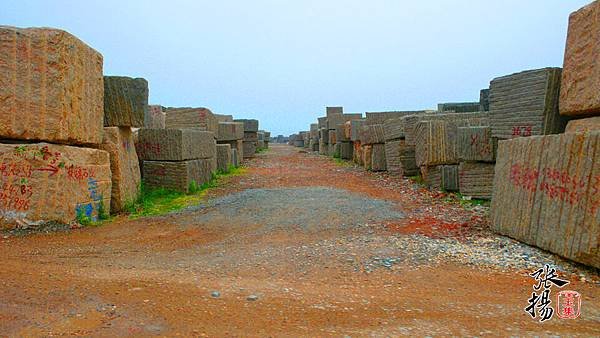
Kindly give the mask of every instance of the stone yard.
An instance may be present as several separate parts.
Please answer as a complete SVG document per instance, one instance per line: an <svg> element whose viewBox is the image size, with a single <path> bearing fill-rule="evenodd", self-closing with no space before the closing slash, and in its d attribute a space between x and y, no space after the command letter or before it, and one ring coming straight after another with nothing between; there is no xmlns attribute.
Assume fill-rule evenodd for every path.
<svg viewBox="0 0 600 338"><path fill-rule="evenodd" d="M0 283L0 336L76 335L93 336L155 335L168 336L325 336L468 335L533 336L560 335L588 337L600 335L600 277L598 272L490 231L488 207L461 203L447 194L433 192L407 179L390 179L387 173L366 172L354 165L311 154L286 145L278 145L248 161L245 174L230 177L208 193L203 204L163 216L134 219L122 215L109 224L66 231L20 235L6 231L0 239ZM523 311L535 282L528 274L547 263L557 266L561 277L571 282L569 289L579 291L583 299L580 319L574 320L555 319L541 324Z"/></svg>

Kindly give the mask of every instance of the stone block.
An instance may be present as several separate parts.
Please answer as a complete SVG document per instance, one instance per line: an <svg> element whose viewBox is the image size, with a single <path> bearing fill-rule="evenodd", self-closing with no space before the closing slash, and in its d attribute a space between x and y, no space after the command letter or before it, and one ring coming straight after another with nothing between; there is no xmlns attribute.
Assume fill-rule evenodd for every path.
<svg viewBox="0 0 600 338"><path fill-rule="evenodd" d="M104 126L107 127L119 126L124 127L144 127L144 120L148 110L148 97L149 93L148 86L148 82L142 78L134 78L122 76L104 76Z"/></svg>
<svg viewBox="0 0 600 338"><path fill-rule="evenodd" d="M168 161L180 161L194 159L215 157L216 153L216 147L213 133L205 131L190 129L141 129L138 131L137 142L135 145L138 156L141 160Z"/></svg>

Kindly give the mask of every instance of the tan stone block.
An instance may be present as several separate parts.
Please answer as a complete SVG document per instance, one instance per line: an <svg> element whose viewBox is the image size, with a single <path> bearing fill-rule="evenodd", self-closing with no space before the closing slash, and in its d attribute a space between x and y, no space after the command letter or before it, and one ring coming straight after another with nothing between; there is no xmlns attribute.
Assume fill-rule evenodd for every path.
<svg viewBox="0 0 600 338"><path fill-rule="evenodd" d="M0 138L45 141L56 143L83 144L100 144L102 140L103 116L103 98L102 55L72 35L62 30L45 28L19 28L0 25Z"/></svg>
<svg viewBox="0 0 600 338"><path fill-rule="evenodd" d="M35 224L46 221L54 221L66 223L76 220L78 212L94 220L103 212L108 214L110 210L111 184L111 172L108 152L102 150L44 143L34 144L0 144L0 224L4 227L12 227L17 224Z"/></svg>
<svg viewBox="0 0 600 338"><path fill-rule="evenodd" d="M121 211L129 204L136 201L139 195L140 190L141 176L138 157L136 153L132 132L130 127L104 127L104 138L100 149L107 151L110 156L110 161L112 176L111 212L115 213Z"/></svg>

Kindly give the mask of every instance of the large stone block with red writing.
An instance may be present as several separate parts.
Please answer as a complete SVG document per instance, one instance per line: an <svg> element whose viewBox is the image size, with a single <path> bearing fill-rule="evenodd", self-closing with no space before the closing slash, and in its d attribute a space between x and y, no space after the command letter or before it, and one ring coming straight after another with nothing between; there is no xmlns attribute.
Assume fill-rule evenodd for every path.
<svg viewBox="0 0 600 338"><path fill-rule="evenodd" d="M218 142L225 141L230 141L239 140L244 138L244 124L240 122L219 122L218 127L218 131L217 140Z"/></svg>
<svg viewBox="0 0 600 338"><path fill-rule="evenodd" d="M600 41L598 37L600 33L600 2L595 1L571 14L569 18L568 32L564 60L560 96L560 111L561 115L573 116L600 115Z"/></svg>
<svg viewBox="0 0 600 338"><path fill-rule="evenodd" d="M138 132L136 147L138 157L143 160L170 161L178 161L202 158L211 158L216 156L216 143L212 132L190 129L140 129Z"/></svg>
<svg viewBox="0 0 600 338"><path fill-rule="evenodd" d="M158 105L149 105L144 118L144 128L157 129L165 129L165 114L162 106Z"/></svg>
<svg viewBox="0 0 600 338"><path fill-rule="evenodd" d="M570 120L566 128L565 133L585 133L595 131L600 131L600 116L596 116L598 117L594 117L579 119Z"/></svg>
<svg viewBox="0 0 600 338"><path fill-rule="evenodd" d="M143 170L144 184L148 187L153 189L160 188L182 192L189 193L192 187L198 186L208 182L212 179L212 175L217 171L217 162L215 157L211 158L182 161L144 161Z"/></svg>
<svg viewBox="0 0 600 338"><path fill-rule="evenodd" d="M600 132L582 134L563 134L538 137L522 138L500 142L495 170L494 187L491 214L493 229L497 232L560 255L578 262L600 268L600 157L596 155L600 152Z"/></svg>
<svg viewBox="0 0 600 338"><path fill-rule="evenodd" d="M429 166L447 164L456 164L459 162L458 149L458 128L468 126L485 126L489 120L487 118L487 114L482 114L475 115L467 118L467 114L448 114L441 119L433 118L418 122L414 132L415 150L416 162L418 166Z"/></svg>
<svg viewBox="0 0 600 338"><path fill-rule="evenodd" d="M111 212L115 213L121 211L128 205L136 201L139 195L140 190L141 176L138 157L136 153L131 127L105 127L103 142L99 148L106 151L110 154L110 163L112 175Z"/></svg>
<svg viewBox="0 0 600 338"><path fill-rule="evenodd" d="M104 76L104 126L107 127L113 126L144 127L144 120L148 110L148 95L149 93L147 80L140 78L134 78L123 76Z"/></svg>
<svg viewBox="0 0 600 338"><path fill-rule="evenodd" d="M102 55L74 36L62 30L46 28L19 28L0 25L0 138L44 141L56 143L83 144L98 144L102 143L103 113L103 79L102 72L103 60Z"/></svg>
<svg viewBox="0 0 600 338"><path fill-rule="evenodd" d="M413 146L407 145L405 140L396 140L394 141L386 141L385 146L386 169L391 173L406 176L413 176L419 174L419 168L416 164L415 155L415 147Z"/></svg>
<svg viewBox="0 0 600 338"><path fill-rule="evenodd" d="M0 144L0 227L9 228L17 226L35 226L47 221L70 223L80 216L95 221L99 216L110 212L111 186L111 173L109 153L102 150L44 143L33 144Z"/></svg>
<svg viewBox="0 0 600 338"><path fill-rule="evenodd" d="M458 167L459 185L459 190L462 195L480 199L491 199L493 190L494 172L495 163L475 162L461 162Z"/></svg>
<svg viewBox="0 0 600 338"><path fill-rule="evenodd" d="M165 109L165 129L195 129L213 132L215 136L218 134L218 120L210 110L206 108L170 108Z"/></svg>
<svg viewBox="0 0 600 338"><path fill-rule="evenodd" d="M460 161L473 161L494 162L497 148L497 139L492 138L491 133L491 127L487 126L478 126L474 127L459 127L457 130L457 156Z"/></svg>
<svg viewBox="0 0 600 338"><path fill-rule="evenodd" d="M559 114L558 108L561 72L561 68L544 68L542 69L530 70L493 79L490 83L489 101L490 105L490 125L492 129L492 136L501 139L508 139L527 136L555 134L563 132L568 120Z"/></svg>

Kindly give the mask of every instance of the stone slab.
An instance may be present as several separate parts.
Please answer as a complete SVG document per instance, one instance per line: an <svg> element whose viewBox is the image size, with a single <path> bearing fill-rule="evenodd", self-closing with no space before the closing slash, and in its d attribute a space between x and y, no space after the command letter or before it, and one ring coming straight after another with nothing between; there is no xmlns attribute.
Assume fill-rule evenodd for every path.
<svg viewBox="0 0 600 338"><path fill-rule="evenodd" d="M144 128L157 129L165 129L165 114L162 106L158 105L149 105L144 118Z"/></svg>
<svg viewBox="0 0 600 338"><path fill-rule="evenodd" d="M586 133L594 131L600 131L600 116L596 117L570 120L567 125L565 133Z"/></svg>
<svg viewBox="0 0 600 338"><path fill-rule="evenodd" d="M166 108L165 113L165 129L196 129L213 132L217 137L218 129L218 120L210 110L206 108Z"/></svg>
<svg viewBox="0 0 600 338"><path fill-rule="evenodd" d="M228 172L229 168L232 164L232 160L231 145L227 144L216 144L217 170L220 170L222 172Z"/></svg>
<svg viewBox="0 0 600 338"><path fill-rule="evenodd" d="M480 126L478 127L459 127L457 130L457 152L458 160L463 161L473 161L494 162L497 148L497 141L491 135L491 127L487 126Z"/></svg>
<svg viewBox="0 0 600 338"><path fill-rule="evenodd" d="M495 164L493 163L477 162L461 162L458 167L459 175L459 191L464 196L480 199L491 199L492 197L494 177L494 172Z"/></svg>
<svg viewBox="0 0 600 338"><path fill-rule="evenodd" d="M566 134L521 138L499 142L497 162L495 169L494 186L491 211L492 229L497 232L581 263L600 268L600 155L600 132L584 134Z"/></svg>
<svg viewBox="0 0 600 338"><path fill-rule="evenodd" d="M388 172L404 176L413 176L419 174L419 168L416 164L415 155L415 147L413 146L407 145L405 140L396 140L394 141L386 141L385 145L386 167Z"/></svg>
<svg viewBox="0 0 600 338"><path fill-rule="evenodd" d="M213 133L205 131L190 129L143 129L138 130L137 141L135 145L138 156L141 160L170 161L178 161L203 158L211 158L216 156L216 147Z"/></svg>
<svg viewBox="0 0 600 338"><path fill-rule="evenodd" d="M127 206L137 201L140 192L141 176L138 157L136 151L132 131L130 127L105 127L103 141L99 148L109 153L112 178L111 200L110 209L113 214L123 210Z"/></svg>
<svg viewBox="0 0 600 338"><path fill-rule="evenodd" d="M242 122L244 125L244 132L258 132L259 126L259 121L255 119L235 119L234 122Z"/></svg>

